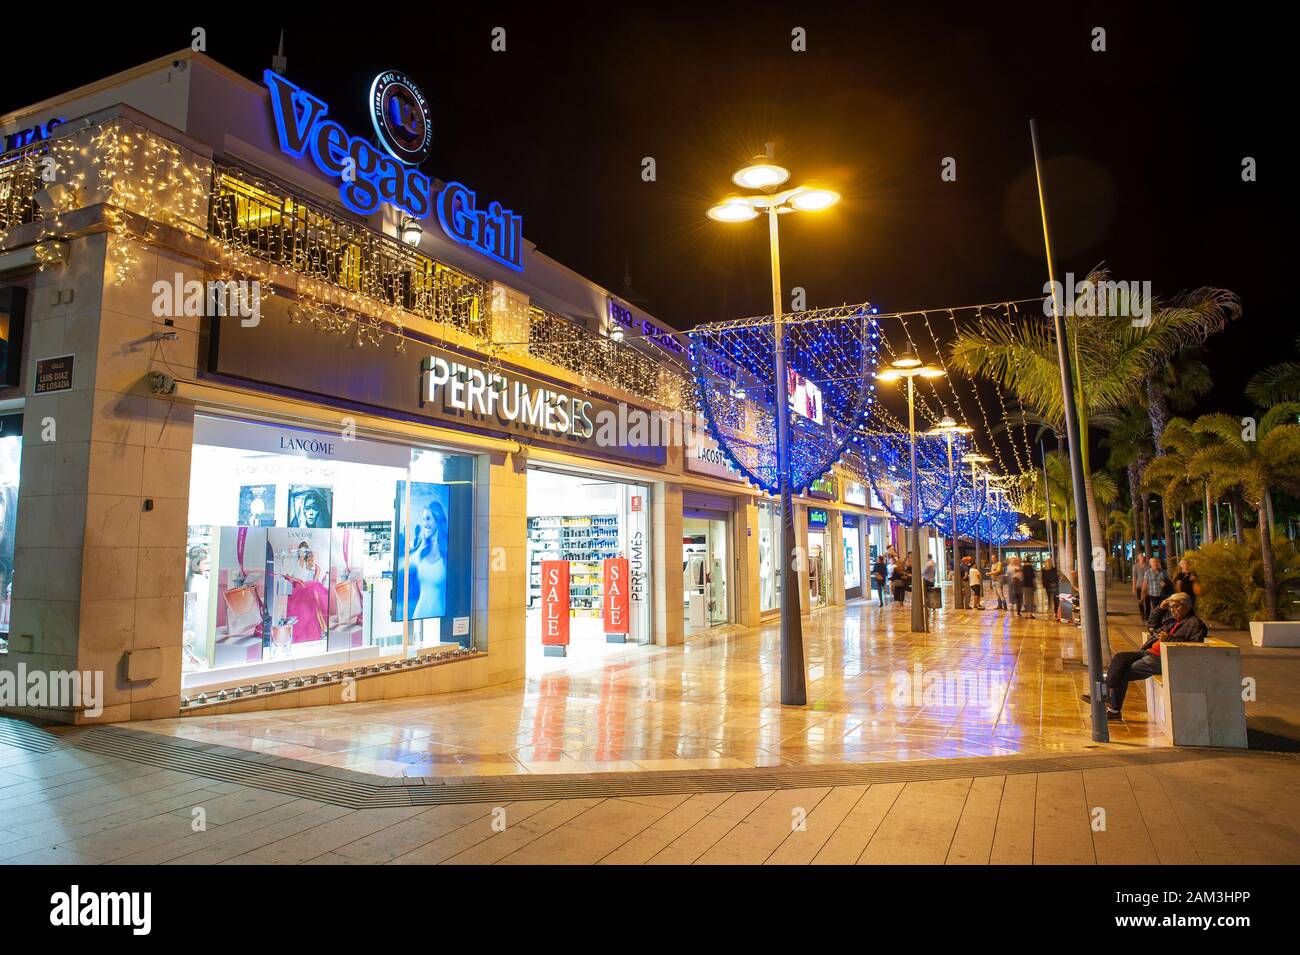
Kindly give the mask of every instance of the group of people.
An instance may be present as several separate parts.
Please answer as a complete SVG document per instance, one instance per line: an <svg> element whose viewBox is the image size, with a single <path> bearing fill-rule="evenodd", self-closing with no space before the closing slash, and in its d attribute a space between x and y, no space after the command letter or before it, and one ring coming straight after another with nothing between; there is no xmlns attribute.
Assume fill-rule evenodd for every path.
<svg viewBox="0 0 1300 955"><path fill-rule="evenodd" d="M1173 593L1187 593L1194 607L1198 581L1187 560L1183 559L1178 562L1176 574L1171 578L1160 558L1153 556L1149 558L1140 548L1134 563L1132 582L1132 589L1139 602L1139 611L1144 619L1151 617L1153 610Z"/></svg>
<svg viewBox="0 0 1300 955"><path fill-rule="evenodd" d="M1203 642L1208 636L1208 627L1194 612L1200 585L1197 576L1187 560L1179 560L1176 573L1171 578L1161 559L1139 551L1134 566L1132 587L1147 629L1147 637L1138 650L1114 653L1107 667L1107 719L1119 720L1129 684L1161 673L1161 645L1170 642ZM1038 583L1042 585L1050 614L1060 620L1058 612L1061 574L1049 557L1040 570L1034 560L1012 555L1005 562L996 559L983 570L969 556L961 559L958 570L966 586L962 587L964 604L969 609L983 610L983 582L988 579L999 610L1013 610L1016 615L1035 619ZM912 588L912 573L904 560L892 549L876 558L871 571L872 585L883 608L887 586L891 591L894 603L903 603ZM933 557L928 557L922 571L923 594L936 585L937 566ZM1090 704L1091 694L1083 694L1082 699Z"/></svg>
<svg viewBox="0 0 1300 955"><path fill-rule="evenodd" d="M1203 642L1208 636L1208 627L1194 612L1200 585L1196 574L1186 559L1178 561L1177 572L1171 578L1161 559L1139 551L1134 566L1132 585L1148 635L1138 650L1114 653L1107 668L1107 717L1112 720L1121 720L1121 709L1130 683L1161 674L1161 645L1170 642ZM958 571L966 585L962 590L967 609L983 610L983 582L988 579L999 610L1013 610L1016 615L1035 619L1038 583L1042 584L1050 614L1060 620L1058 612L1061 574L1049 557L1039 569L1035 560L1012 556L1004 562L996 559L982 571L969 556L961 559ZM892 549L876 559L871 570L872 586L884 607L886 586L891 590L894 603L903 603L912 588L912 575L907 563ZM936 586L937 567L933 557L928 557L922 571L923 593ZM1091 696L1083 693L1082 700L1091 703Z"/></svg>
<svg viewBox="0 0 1300 955"><path fill-rule="evenodd" d="M958 570L964 585L962 589L963 609L984 610L984 583L987 578L998 610L1013 610L1016 615L1034 619L1037 611L1037 587L1040 580L1044 590L1049 614L1056 617L1061 575L1050 558L1045 561L1040 572L1035 561L1012 556L1006 562L996 559L982 570L971 557L962 557ZM907 561L902 561L892 549L877 557L871 570L872 586L882 607L886 604L885 590L890 589L894 603L903 603L912 588L912 573ZM924 594L936 586L937 565L933 557L928 556L921 573Z"/></svg>
<svg viewBox="0 0 1300 955"><path fill-rule="evenodd" d="M1058 611L1061 577L1051 558L1047 558L1040 569L1036 561L1013 555L1005 561L995 560L989 570L989 577L997 602L996 610L1014 610L1015 615L1036 619L1037 607L1037 586L1041 582L1045 598L1047 616L1059 619ZM981 576L978 571L972 568L975 577L970 582L970 592L978 601ZM983 609L978 602L975 609Z"/></svg>

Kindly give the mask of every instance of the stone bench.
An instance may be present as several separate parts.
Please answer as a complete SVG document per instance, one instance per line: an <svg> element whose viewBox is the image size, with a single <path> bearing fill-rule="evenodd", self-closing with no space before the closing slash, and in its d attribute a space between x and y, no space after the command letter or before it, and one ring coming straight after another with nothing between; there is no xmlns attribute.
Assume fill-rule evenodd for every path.
<svg viewBox="0 0 1300 955"><path fill-rule="evenodd" d="M1272 621L1264 622L1252 621L1249 626L1253 645L1260 647L1300 647L1300 621Z"/></svg>
<svg viewBox="0 0 1300 955"><path fill-rule="evenodd" d="M1211 638L1202 643L1161 643L1162 674L1152 678L1146 695L1149 715L1173 745L1247 748L1245 709L1242 695L1241 649L1231 643Z"/></svg>

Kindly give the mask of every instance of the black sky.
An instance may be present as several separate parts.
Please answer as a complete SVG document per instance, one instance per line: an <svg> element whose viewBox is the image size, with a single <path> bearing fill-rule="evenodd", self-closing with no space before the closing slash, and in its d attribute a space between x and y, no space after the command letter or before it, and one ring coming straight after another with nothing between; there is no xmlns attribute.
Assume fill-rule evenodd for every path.
<svg viewBox="0 0 1300 955"><path fill-rule="evenodd" d="M887 310L969 304L1038 295L1045 277L1032 185L1028 119L1038 118L1049 165L1060 268L1082 273L1104 260L1116 278L1151 281L1158 295L1202 285L1226 286L1244 297L1245 318L1216 342L1211 361L1219 385L1208 403L1236 407L1247 374L1260 364L1293 356L1293 331L1279 320L1281 256L1265 228L1278 214L1277 125L1293 111L1280 109L1286 38L1252 6L1134 3L892 4L600 5L561 7L448 5L372 7L368 19L275 12L250 18L209 8L179 16L156 15L109 38L92 28L41 34L41 43L12 42L0 109L8 110L188 45L193 26L207 29L207 53L251 78L258 78L285 27L290 78L321 96L354 131L368 128L364 95L378 70L400 68L421 83L434 109L434 147L424 170L439 178L461 180L523 213L526 236L548 254L611 289L621 289L625 265L653 314L676 326L770 311L765 230L758 224L720 227L703 214L728 189L730 172L772 138L796 176L834 182L847 198L832 214L783 219L783 285L805 287L810 306L872 300ZM1261 182L1241 182L1242 157L1258 159ZM957 182L940 181L940 161L948 155L957 161ZM491 29L506 28L507 52L490 52ZM790 50L794 27L806 29L808 52ZM1106 29L1106 53L1090 50L1094 27ZM645 156L656 159L657 182L640 177Z"/></svg>

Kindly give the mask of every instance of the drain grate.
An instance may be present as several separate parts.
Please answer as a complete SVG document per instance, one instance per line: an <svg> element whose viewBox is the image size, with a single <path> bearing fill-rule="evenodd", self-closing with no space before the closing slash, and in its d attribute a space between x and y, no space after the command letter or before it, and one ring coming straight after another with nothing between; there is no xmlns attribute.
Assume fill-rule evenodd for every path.
<svg viewBox="0 0 1300 955"><path fill-rule="evenodd" d="M854 766L798 767L572 775L533 775L440 779L387 779L293 760L259 761L254 754L136 731L104 727L77 731L63 738L68 745L90 752L356 809L534 800L707 793L800 788L820 788L934 780L961 777L1030 774L1170 763L1224 756L1222 750L1160 749L1136 752L866 764Z"/></svg>

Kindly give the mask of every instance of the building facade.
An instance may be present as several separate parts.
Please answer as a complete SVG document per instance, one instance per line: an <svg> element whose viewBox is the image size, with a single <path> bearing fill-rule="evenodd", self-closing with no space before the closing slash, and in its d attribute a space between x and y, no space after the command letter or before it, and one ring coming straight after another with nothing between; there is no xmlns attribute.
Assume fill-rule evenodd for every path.
<svg viewBox="0 0 1300 955"><path fill-rule="evenodd" d="M522 216L465 184L431 180L406 159L419 147L422 100L393 102L394 129L377 113L375 143L336 122L309 89L270 71L258 83L186 50L0 118L0 319L4 353L0 398L0 674L19 695L0 696L0 709L67 722L121 721L450 692L522 680L529 653L576 654L619 643L673 645L714 626L756 626L779 609L778 507L741 479L692 417L691 384L679 335L643 311L549 258L523 237ZM833 475L798 503L805 611L863 596L872 556L888 547L892 529L861 487ZM92 704L33 690L32 674L103 673L103 698Z"/></svg>

